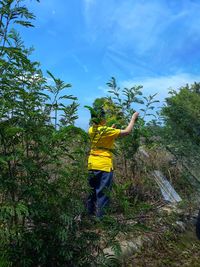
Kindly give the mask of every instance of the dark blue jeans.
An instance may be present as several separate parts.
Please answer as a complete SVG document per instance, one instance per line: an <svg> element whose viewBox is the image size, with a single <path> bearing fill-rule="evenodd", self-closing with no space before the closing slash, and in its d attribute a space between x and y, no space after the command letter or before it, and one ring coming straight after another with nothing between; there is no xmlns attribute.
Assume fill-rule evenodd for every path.
<svg viewBox="0 0 200 267"><path fill-rule="evenodd" d="M105 208L108 206L109 202L109 193L111 189L112 185L113 176L113 172L108 172L97 170L90 170L88 180L89 178L89 184L91 188L91 192L88 198L87 203L87 209L89 214L91 215L95 215L99 218L101 218L105 212Z"/></svg>

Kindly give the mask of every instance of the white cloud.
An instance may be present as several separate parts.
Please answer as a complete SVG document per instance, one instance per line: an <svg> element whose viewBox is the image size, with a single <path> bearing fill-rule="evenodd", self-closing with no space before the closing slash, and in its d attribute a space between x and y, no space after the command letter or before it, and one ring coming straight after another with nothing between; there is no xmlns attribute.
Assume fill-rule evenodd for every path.
<svg viewBox="0 0 200 267"><path fill-rule="evenodd" d="M182 73L177 73L166 76L152 77L151 76L147 77L140 77L132 79L121 81L116 81L118 86L122 89L126 87L126 88L130 88L134 86L142 85L143 87L142 91L144 96L148 96L157 93L157 97L156 98L161 101L161 104L168 95L168 91L171 89L177 90L181 87L186 85L187 84L193 84L196 80L196 82L200 82L200 75L195 75L190 73L186 73L180 72ZM105 96L109 94L108 92L109 88L105 85L106 86L100 86L99 85L98 90L102 92L99 96L96 96L96 98ZM87 100L89 101L93 100L94 102L94 97L88 97Z"/></svg>
<svg viewBox="0 0 200 267"><path fill-rule="evenodd" d="M145 77L131 80L123 81L120 84L121 87L127 87L129 88L135 85L142 85L143 87L143 95L146 96L151 95L157 93L157 99L161 101L161 104L168 95L168 92L170 88L177 90L181 87L186 85L187 84L192 84L192 83L200 81L200 76L188 73L178 73L172 75L156 77Z"/></svg>
<svg viewBox="0 0 200 267"><path fill-rule="evenodd" d="M176 90L185 85L200 81L200 76L188 73L182 73L177 73L170 75L166 76L154 77L141 77L124 81L117 81L118 86L122 89L125 87L130 88L136 85L142 85L143 87L142 91L144 96L148 96L157 93L155 100L161 101L156 106L157 108L162 106L166 97L168 96L168 92L170 88ZM92 105L94 100L99 97L104 97L109 95L107 86L100 86L97 88L99 93L85 97L84 98L84 104ZM82 128L87 129L88 125L88 122L90 118L89 112L86 112L83 107L80 112L80 115L77 121L77 125ZM136 104L135 107L139 111L142 106ZM146 120L154 118L150 117Z"/></svg>

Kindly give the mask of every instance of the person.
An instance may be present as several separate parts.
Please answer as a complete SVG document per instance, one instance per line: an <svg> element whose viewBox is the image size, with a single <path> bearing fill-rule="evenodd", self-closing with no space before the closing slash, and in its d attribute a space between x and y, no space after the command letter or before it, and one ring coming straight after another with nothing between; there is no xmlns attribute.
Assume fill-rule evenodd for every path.
<svg viewBox="0 0 200 267"><path fill-rule="evenodd" d="M91 142L91 147L88 159L88 173L89 171L88 180L91 191L87 200L87 210L89 215L96 215L97 218L102 218L105 212L105 208L108 207L110 198L109 197L109 193L111 189L112 185L113 177L113 151L115 139L121 136L125 136L131 133L139 113L137 112L134 113L128 125L125 129L116 129L113 124L112 128L106 126L105 112L102 108L94 110L91 114L91 118L93 125L89 129L89 135Z"/></svg>

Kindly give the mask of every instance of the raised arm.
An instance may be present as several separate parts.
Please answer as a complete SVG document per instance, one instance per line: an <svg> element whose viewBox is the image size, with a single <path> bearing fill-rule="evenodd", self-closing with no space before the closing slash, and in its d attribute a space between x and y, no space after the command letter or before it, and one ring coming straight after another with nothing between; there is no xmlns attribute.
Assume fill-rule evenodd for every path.
<svg viewBox="0 0 200 267"><path fill-rule="evenodd" d="M136 112L132 115L132 117L128 125L125 129L121 130L120 134L118 135L120 136L124 136L129 135L133 128L136 120L139 114L140 113Z"/></svg>

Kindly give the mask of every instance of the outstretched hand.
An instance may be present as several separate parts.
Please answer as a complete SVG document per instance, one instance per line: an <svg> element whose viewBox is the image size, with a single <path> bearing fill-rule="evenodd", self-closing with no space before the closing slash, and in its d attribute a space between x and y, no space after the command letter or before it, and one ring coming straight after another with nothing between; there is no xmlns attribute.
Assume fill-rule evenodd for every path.
<svg viewBox="0 0 200 267"><path fill-rule="evenodd" d="M138 118L139 114L139 112L135 112L132 116L132 119L136 120Z"/></svg>

